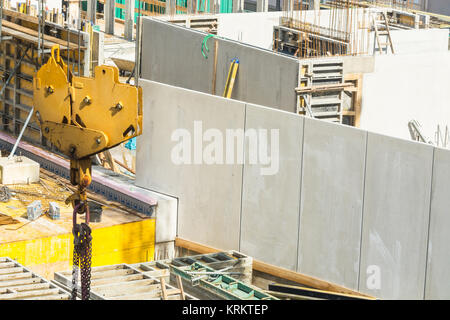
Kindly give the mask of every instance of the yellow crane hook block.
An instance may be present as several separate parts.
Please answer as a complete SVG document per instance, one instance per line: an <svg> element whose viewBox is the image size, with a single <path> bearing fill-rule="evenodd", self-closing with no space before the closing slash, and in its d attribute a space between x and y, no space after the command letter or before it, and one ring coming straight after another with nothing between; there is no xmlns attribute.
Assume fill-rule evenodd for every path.
<svg viewBox="0 0 450 320"><path fill-rule="evenodd" d="M74 76L69 71L59 55L59 47L54 45L48 62L40 68L33 81L35 115L40 125L43 135L62 152L72 159L82 159L103 151L141 134L142 130L142 88L119 82L119 73L116 67L103 65L95 67L93 78Z"/></svg>

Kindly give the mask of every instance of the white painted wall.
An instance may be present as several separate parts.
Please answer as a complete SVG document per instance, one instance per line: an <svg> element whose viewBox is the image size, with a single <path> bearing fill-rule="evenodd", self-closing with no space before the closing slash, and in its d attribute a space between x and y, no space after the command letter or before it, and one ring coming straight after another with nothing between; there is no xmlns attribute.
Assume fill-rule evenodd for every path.
<svg viewBox="0 0 450 320"><path fill-rule="evenodd" d="M260 12L224 14L218 14L218 28L217 35L224 37L267 49L272 49L273 35L273 27L278 26L280 17L286 16L286 12L278 11L271 12ZM298 12L294 12L294 17L301 18L300 20L324 26L329 25L329 12L326 10L321 10L317 17L314 10L308 10L310 11L303 12L301 16Z"/></svg>
<svg viewBox="0 0 450 320"><path fill-rule="evenodd" d="M285 12L254 12L250 13L218 14L218 29L217 33L219 36L242 42L267 49L272 49L273 39L273 27L278 26L280 17L286 16ZM391 36L396 54L406 54L444 51L448 51L448 39L449 33L447 29L413 29L409 30L391 30ZM375 38L374 32L367 33L365 29L358 29L363 21L367 26L370 20L368 16L369 12L361 10L356 14L359 18L360 24L352 23L352 33L355 35L357 44L359 52L366 52L369 54L373 54ZM325 27L329 27L330 21L329 10L322 10L318 13L312 10L300 14L296 12L292 15L297 19L301 16L300 20L319 25ZM387 42L383 35L380 39L381 42Z"/></svg>
<svg viewBox="0 0 450 320"><path fill-rule="evenodd" d="M61 11L62 5L62 1L60 0L46 0L45 3L45 8L46 10L59 9L60 13ZM22 3L25 1L23 0L11 0L10 2L12 7L16 8L17 7L17 3ZM30 5L35 6L37 9L38 7L38 0L31 0L30 3Z"/></svg>
<svg viewBox="0 0 450 320"><path fill-rule="evenodd" d="M415 119L422 125L424 134L432 139L439 123L440 127L450 124L450 51L433 53L408 55L375 56L375 71L364 75L360 127L367 130L400 138L410 139L410 134L408 128L408 121Z"/></svg>
<svg viewBox="0 0 450 320"><path fill-rule="evenodd" d="M234 40L241 41L248 44L261 47L267 49L272 49L273 27L279 25L279 19L283 14L283 12L256 12L254 13L218 14L218 28L217 33L219 36L228 38Z"/></svg>
<svg viewBox="0 0 450 320"><path fill-rule="evenodd" d="M427 53L448 52L449 32L447 29L411 29L409 30L392 30L390 31L395 54L404 54ZM375 39L375 35L373 31L370 34L369 54L373 54L373 46ZM385 38L381 35L380 42L386 42Z"/></svg>

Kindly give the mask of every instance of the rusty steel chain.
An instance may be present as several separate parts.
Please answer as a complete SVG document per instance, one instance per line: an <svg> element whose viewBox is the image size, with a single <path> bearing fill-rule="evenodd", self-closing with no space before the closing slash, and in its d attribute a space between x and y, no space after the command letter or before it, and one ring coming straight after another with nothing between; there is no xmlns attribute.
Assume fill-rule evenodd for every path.
<svg viewBox="0 0 450 320"><path fill-rule="evenodd" d="M71 298L72 300L76 300L77 296L77 284L79 272L79 256L77 248L76 248L78 240L74 237L74 242L73 259L72 278L72 294Z"/></svg>
<svg viewBox="0 0 450 320"><path fill-rule="evenodd" d="M74 242L73 260L72 279L72 300L75 300L77 296L77 286L78 276L80 273L81 291L81 296L82 300L89 300L90 296L91 258L92 260L92 240L91 229L88 224L89 218L89 209L87 209L86 215L87 219L87 223L76 224L76 217L78 206L74 207L74 224L73 228Z"/></svg>

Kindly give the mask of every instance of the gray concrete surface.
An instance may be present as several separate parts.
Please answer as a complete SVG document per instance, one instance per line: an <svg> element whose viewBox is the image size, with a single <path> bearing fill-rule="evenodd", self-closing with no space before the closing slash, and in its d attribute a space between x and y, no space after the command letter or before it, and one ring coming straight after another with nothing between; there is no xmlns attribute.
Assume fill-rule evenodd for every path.
<svg viewBox="0 0 450 320"><path fill-rule="evenodd" d="M326 123L282 111L249 104L149 81L142 80L144 96L144 122L143 135L137 140L137 185L178 199L177 236L222 249L237 249L257 259L344 285L384 299L422 299L426 291L426 297L447 297L450 290L447 267L450 256L446 251L446 232L450 223L445 211L449 207L446 184L449 178L449 151L437 150L434 164L435 168L432 193L433 146L376 134L340 125ZM177 165L172 162L171 154L177 142L170 139L174 130L184 128L193 133L193 120L202 120L204 132L207 128L216 128L222 133L229 129L279 129L279 171L273 175L261 175L261 165L242 165L243 158L236 157L236 164L207 164ZM432 198L430 235L429 235L430 198Z"/></svg>
<svg viewBox="0 0 450 320"><path fill-rule="evenodd" d="M366 143L367 132L346 126L341 126L305 117L305 126L303 150L303 160L301 198L299 250L297 271L317 276L354 289L358 289L359 262L363 198Z"/></svg>
<svg viewBox="0 0 450 320"><path fill-rule="evenodd" d="M450 217L449 213L450 207L450 200L448 188L448 184L450 180L450 150L435 148L434 153L433 179L431 193L431 205L429 235L427 268L425 294L425 299L450 299L450 264L449 235Z"/></svg>
<svg viewBox="0 0 450 320"><path fill-rule="evenodd" d="M208 58L204 58L201 52L202 41L207 34L202 32L175 25L159 20L145 17L143 21L142 34L142 53L141 76L144 79L155 81L211 94L212 90L215 46L213 42L218 41L218 51L215 95L222 96L225 86L231 60L237 58L240 63L231 98L246 102L259 104L287 111L295 112L296 96L294 89L298 83L298 60L288 56L274 53L269 50L265 50L234 41L221 38L210 39L206 42L210 52L205 52Z"/></svg>
<svg viewBox="0 0 450 320"><path fill-rule="evenodd" d="M450 6L448 0L430 0L426 1L427 6L424 10L442 15L445 15L449 16L450 14ZM424 0L422 0L423 3Z"/></svg>
<svg viewBox="0 0 450 320"><path fill-rule="evenodd" d="M433 150L432 146L369 133L368 138L364 200L360 276L359 290L370 294L388 299L423 299L427 247ZM374 268L379 270L380 282L378 287L372 276Z"/></svg>
<svg viewBox="0 0 450 320"><path fill-rule="evenodd" d="M212 127L219 130L244 128L244 103L207 95L203 95L187 90L141 80L139 84L143 87L144 115L143 133L137 140L136 185L178 198L178 234L187 239L220 248L238 250L239 242L239 227L241 198L242 164L226 165L213 164L209 165L194 164L194 149L196 148L194 140L194 121L202 120L203 132ZM191 156L192 164L174 164L171 155L178 142L170 140L175 129L187 129L191 134Z"/></svg>
<svg viewBox="0 0 450 320"><path fill-rule="evenodd" d="M212 85L211 77L213 72L214 48L213 41L210 39L207 44L209 49L208 59L204 58L201 53L201 47L202 41L206 34L197 31L184 28L164 22L146 18L142 18L141 69L141 75L142 79L151 80L188 89L191 89L206 93L211 93Z"/></svg>
<svg viewBox="0 0 450 320"><path fill-rule="evenodd" d="M271 175L261 175L261 168L269 167L261 164L250 164L247 160L244 166L242 196L240 251L266 262L274 264L288 269L295 270L297 262L296 258L298 235L298 218L300 195L300 184L303 130L303 119L294 114L254 105L247 104L246 113L246 130L255 129L279 130L279 160L278 171L273 170ZM270 140L270 148L276 149L275 142ZM279 195L282 189L282 196ZM270 131L267 136L271 136Z"/></svg>

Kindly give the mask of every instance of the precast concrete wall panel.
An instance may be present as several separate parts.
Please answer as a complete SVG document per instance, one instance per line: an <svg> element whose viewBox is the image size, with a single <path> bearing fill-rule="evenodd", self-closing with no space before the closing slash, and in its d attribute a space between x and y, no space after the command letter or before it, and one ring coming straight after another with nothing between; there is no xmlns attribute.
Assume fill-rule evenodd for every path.
<svg viewBox="0 0 450 320"><path fill-rule="evenodd" d="M244 166L243 183L241 233L241 240L240 251L250 255L257 259L292 270L296 270L297 258L298 228L301 166L303 126L304 118L294 114L247 104L246 115L246 131L255 130L260 133L267 129L267 155L272 155L270 165L260 157L258 163L251 164L248 154L251 150L248 143L245 149L247 153L246 162ZM262 150L264 140L259 140L258 147ZM278 130L279 140L274 136ZM279 146L275 140L279 141Z"/></svg>
<svg viewBox="0 0 450 320"><path fill-rule="evenodd" d="M449 191L450 171L450 151L438 148L435 148L434 154L433 177L431 193L431 206L429 236L427 269L425 295L425 299L450 299L450 252L449 248L450 238L450 195Z"/></svg>
<svg viewBox="0 0 450 320"><path fill-rule="evenodd" d="M240 102L195 92L145 80L139 82L143 89L144 112L143 133L137 140L137 168L136 185L173 196L178 198L178 234L184 238L224 249L233 249L238 250L241 197L242 169L242 158L234 164L207 164L203 157L207 147L215 139L205 140L207 129L212 129L224 136L226 129L244 129L245 104ZM192 164L177 164L178 160L174 161L174 155L184 155L189 153L176 152L176 146L187 140L175 138L177 134L190 134L190 156L186 156ZM200 148L199 158L196 159L197 149ZM200 122L201 130L197 129Z"/></svg>
<svg viewBox="0 0 450 320"><path fill-rule="evenodd" d="M366 293L385 299L424 299L424 288L428 230L433 153L433 146L393 138L372 133L368 133L363 218L361 258L359 290Z"/></svg>
<svg viewBox="0 0 450 320"><path fill-rule="evenodd" d="M350 127L328 123L323 121L305 118L301 199L299 244L298 265L298 272L314 275L325 280L340 284L353 289L358 288L362 212L366 145L367 132Z"/></svg>
<svg viewBox="0 0 450 320"><path fill-rule="evenodd" d="M198 91L205 93L212 94L214 69L215 41L218 41L215 95L222 96L224 91L230 66L231 60L235 58L239 59L239 66L231 98L245 102L258 104L292 112L296 112L296 94L294 89L298 86L298 59L234 41L219 37L207 40L206 44L209 50L203 49L206 58L201 54L202 42L208 34L203 32L175 25L159 20L148 18L142 18L142 50L141 73L142 78Z"/></svg>
<svg viewBox="0 0 450 320"><path fill-rule="evenodd" d="M298 76L299 70L298 59L278 54L268 50L264 50L237 42L226 40L219 40L218 58L217 67L217 94L222 95L225 87L231 60L235 58L239 59L239 67L231 98L235 99L291 112L296 112L296 93L294 89L298 86Z"/></svg>
<svg viewBox="0 0 450 320"><path fill-rule="evenodd" d="M151 80L171 85L194 90L206 93L211 93L212 87L212 79L214 56L214 46L211 40L208 41L208 45L209 53L204 49L209 58L205 59L201 52L201 48L202 42L206 34L201 32L180 27L166 22L143 18L142 20L141 63L141 78Z"/></svg>

